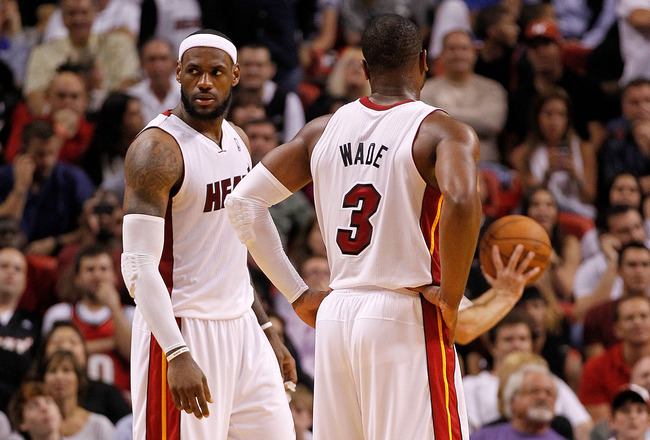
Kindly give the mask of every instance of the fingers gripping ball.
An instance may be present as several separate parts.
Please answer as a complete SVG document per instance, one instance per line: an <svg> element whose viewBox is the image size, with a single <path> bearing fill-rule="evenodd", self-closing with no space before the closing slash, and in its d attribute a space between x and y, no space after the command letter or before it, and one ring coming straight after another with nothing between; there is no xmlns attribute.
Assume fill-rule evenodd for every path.
<svg viewBox="0 0 650 440"><path fill-rule="evenodd" d="M521 259L530 251L535 252L535 256L528 268L540 267L540 272L528 281L527 286L541 276L550 259L552 249L549 236L544 228L537 222L529 217L521 215L509 215L500 218L490 225L483 235L479 247L479 259L484 271L490 276L495 277L496 271L492 261L491 250L493 245L498 245L503 265L506 265L515 247L521 243L524 247Z"/></svg>

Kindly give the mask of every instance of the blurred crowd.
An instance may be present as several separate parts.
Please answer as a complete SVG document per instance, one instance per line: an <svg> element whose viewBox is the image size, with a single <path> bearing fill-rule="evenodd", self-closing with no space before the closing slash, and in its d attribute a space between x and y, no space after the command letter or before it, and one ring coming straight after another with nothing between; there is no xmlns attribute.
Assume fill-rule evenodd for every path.
<svg viewBox="0 0 650 440"><path fill-rule="evenodd" d="M129 144L149 120L179 103L180 89L175 77L178 47L183 37L204 27L224 32L237 45L241 76L226 117L248 134L254 164L311 120L371 93L361 65L360 35L371 16L389 11L408 17L419 26L430 69L420 99L473 126L481 142L479 186L483 204L482 231L504 214L523 214L537 220L550 235L553 250L550 263L543 275L524 291L511 312L490 331L459 347L472 439L516 439L523 431L542 439L643 439L650 425L647 402L650 385L650 0L106 0L0 0L0 438L131 439L129 386L130 328L134 306L120 275L124 158ZM299 440L310 439L314 366L314 331L297 318L292 308L250 259L251 278L276 328L298 363L299 385L291 404ZM309 287L328 290L328 257L315 216L310 185L270 209L283 243ZM465 296L478 303L489 285L480 268L477 253Z"/></svg>

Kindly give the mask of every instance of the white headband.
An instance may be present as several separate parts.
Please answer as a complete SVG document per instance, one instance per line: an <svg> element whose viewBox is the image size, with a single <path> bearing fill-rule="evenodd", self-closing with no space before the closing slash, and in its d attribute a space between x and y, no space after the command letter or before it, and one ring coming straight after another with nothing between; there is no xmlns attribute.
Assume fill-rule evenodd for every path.
<svg viewBox="0 0 650 440"><path fill-rule="evenodd" d="M194 34L187 37L181 42L179 50L179 60L181 60L183 55L188 49L196 47L210 47L223 50L230 56L233 61L233 64L237 63L237 51L235 45L230 41L223 37L212 34L203 33L201 34Z"/></svg>

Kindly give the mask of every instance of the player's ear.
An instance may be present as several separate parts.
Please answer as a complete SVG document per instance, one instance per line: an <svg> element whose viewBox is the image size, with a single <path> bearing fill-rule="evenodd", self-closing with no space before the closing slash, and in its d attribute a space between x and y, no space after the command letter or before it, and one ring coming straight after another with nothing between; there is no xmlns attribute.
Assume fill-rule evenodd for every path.
<svg viewBox="0 0 650 440"><path fill-rule="evenodd" d="M367 80L370 80L370 76L369 69L367 62L365 59L363 59L361 60L363 71L364 71L364 75Z"/></svg>
<svg viewBox="0 0 650 440"><path fill-rule="evenodd" d="M240 68L239 64L235 64L233 67L232 71L233 77L231 82L231 86L233 87L237 85L240 79Z"/></svg>
<svg viewBox="0 0 650 440"><path fill-rule="evenodd" d="M427 61L427 53L426 49L423 49L420 53L419 57L420 67L421 71L425 72L429 70L428 68Z"/></svg>
<svg viewBox="0 0 650 440"><path fill-rule="evenodd" d="M182 66L180 59L178 62L177 60L176 71L176 80L179 84L180 82L180 77Z"/></svg>

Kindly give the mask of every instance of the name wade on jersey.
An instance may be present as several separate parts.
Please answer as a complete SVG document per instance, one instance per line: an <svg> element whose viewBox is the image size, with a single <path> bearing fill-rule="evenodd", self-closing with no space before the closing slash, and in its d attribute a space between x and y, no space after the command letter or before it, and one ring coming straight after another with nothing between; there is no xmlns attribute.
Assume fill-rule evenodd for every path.
<svg viewBox="0 0 650 440"><path fill-rule="evenodd" d="M224 201L227 195L230 194L237 184L246 176L242 175L207 184L206 187L206 198L203 212L205 213L219 210L224 207ZM251 169L247 169L248 173Z"/></svg>
<svg viewBox="0 0 650 440"><path fill-rule="evenodd" d="M348 167L350 165L371 165L377 168L380 166L379 161L383 156L383 152L388 150L388 147L382 145L377 148L374 142L365 147L363 142L359 142L353 161L351 143L349 142L339 146L340 151L344 167Z"/></svg>

